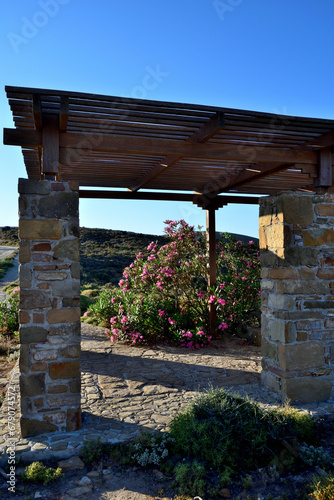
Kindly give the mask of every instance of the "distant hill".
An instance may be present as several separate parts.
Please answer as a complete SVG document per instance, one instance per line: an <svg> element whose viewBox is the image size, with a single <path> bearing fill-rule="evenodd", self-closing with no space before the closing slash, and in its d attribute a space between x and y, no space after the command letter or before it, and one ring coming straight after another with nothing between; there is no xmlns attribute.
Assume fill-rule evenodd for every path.
<svg viewBox="0 0 334 500"><path fill-rule="evenodd" d="M169 238L165 236L150 235L125 231L98 229L94 229L82 227L80 231L81 275L81 279L82 285L96 287L109 283L113 285L117 284L122 275L124 268L131 264L135 257L140 252L144 252L151 241L156 241L158 245L162 245L168 242ZM18 227L0 227L0 245L7 245L18 246L19 242L18 237ZM259 240L244 235L232 234L236 239L246 242L253 240L256 244ZM217 233L217 240L224 233Z"/></svg>

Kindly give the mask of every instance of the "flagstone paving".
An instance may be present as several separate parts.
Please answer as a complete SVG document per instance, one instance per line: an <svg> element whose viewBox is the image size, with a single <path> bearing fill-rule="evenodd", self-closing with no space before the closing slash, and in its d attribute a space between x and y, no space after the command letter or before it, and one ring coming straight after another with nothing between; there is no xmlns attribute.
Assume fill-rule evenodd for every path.
<svg viewBox="0 0 334 500"><path fill-rule="evenodd" d="M18 364L13 371L9 384L9 392L17 394L13 406L6 398L0 412L0 446L2 453L2 463L6 462L13 445L16 454L27 460L40 460L52 457L61 458L77 455L84 440L100 438L104 442L116 443L130 439L142 431L151 429L165 431L174 415L187 405L198 393L213 387L222 387L257 401L265 407L273 407L281 404L278 398L260 385L261 360L260 347L245 345L237 341L222 341L206 349L194 351L169 346L145 347L135 347L119 344L113 344L107 339L103 328L82 324L82 355L81 359L82 381L82 430L70 433L57 433L25 439L19 439L19 423ZM313 414L334 413L334 400L322 404L303 405L303 408ZM13 436L9 436L8 419L8 408L11 415L15 413L15 431Z"/></svg>

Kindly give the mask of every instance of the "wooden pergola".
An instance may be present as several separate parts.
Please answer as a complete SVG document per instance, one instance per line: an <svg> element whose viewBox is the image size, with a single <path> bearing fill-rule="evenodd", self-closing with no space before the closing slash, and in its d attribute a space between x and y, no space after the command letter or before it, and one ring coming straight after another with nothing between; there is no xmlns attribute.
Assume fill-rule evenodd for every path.
<svg viewBox="0 0 334 500"><path fill-rule="evenodd" d="M299 190L309 192L321 189L332 190L334 131L334 120L307 118L208 106L154 101L52 90L14 87L5 87L16 128L4 130L4 144L21 146L28 177L32 180L52 179L77 182L80 198L112 198L117 199L185 201L192 202L206 210L209 262L209 286L215 285L215 211L228 203L258 203L258 196L271 195L283 190ZM216 318L211 311L212 329Z"/></svg>

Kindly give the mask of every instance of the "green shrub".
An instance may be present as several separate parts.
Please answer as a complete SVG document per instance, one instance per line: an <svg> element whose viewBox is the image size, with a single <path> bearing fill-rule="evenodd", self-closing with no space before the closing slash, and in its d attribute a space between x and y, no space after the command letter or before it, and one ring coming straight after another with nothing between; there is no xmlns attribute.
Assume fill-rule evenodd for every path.
<svg viewBox="0 0 334 500"><path fill-rule="evenodd" d="M179 493L194 496L204 496L207 484L206 477L206 471L205 467L196 460L192 462L183 462L178 464L175 468L175 484L179 489Z"/></svg>
<svg viewBox="0 0 334 500"><path fill-rule="evenodd" d="M19 330L19 320L18 316L19 308L19 290L20 289L16 288L13 293L11 297L4 301L0 301L0 333L7 335L12 335Z"/></svg>
<svg viewBox="0 0 334 500"><path fill-rule="evenodd" d="M22 478L26 481L39 483L43 483L45 485L58 479L62 476L62 472L61 468L53 469L55 468L48 468L40 462L34 462L27 466L22 474Z"/></svg>
<svg viewBox="0 0 334 500"><path fill-rule="evenodd" d="M232 333L240 329L240 325L253 325L258 322L258 317L255 313L259 311L260 275L259 253L253 241L245 244L225 235L217 248L217 286L209 290L207 284L207 263L205 238L202 232L195 232L193 227L182 221L165 221L169 242L159 247L157 243L151 241L146 250L146 255L140 252L129 266L125 268L118 289L114 292L102 292L95 304L86 312L95 318L98 323L110 328L108 334L113 342L117 339L135 344L150 344L160 342L165 342L191 348L205 347L211 341L208 319L208 303L214 304L217 311L217 329Z"/></svg>
<svg viewBox="0 0 334 500"><path fill-rule="evenodd" d="M235 472L239 470L248 470L256 466L261 466L271 461L280 449L281 440L295 436L300 439L301 435L294 414L280 410L269 411L262 410L258 404L237 396L231 395L222 389L218 389L199 396L187 409L176 416L171 423L170 428L171 436L175 439L174 450L190 459L196 458L215 470L222 472L227 466Z"/></svg>
<svg viewBox="0 0 334 500"><path fill-rule="evenodd" d="M110 447L109 443L102 443L100 438L93 440L85 440L81 448L80 452L80 456L84 463L87 464L96 463L109 453Z"/></svg>

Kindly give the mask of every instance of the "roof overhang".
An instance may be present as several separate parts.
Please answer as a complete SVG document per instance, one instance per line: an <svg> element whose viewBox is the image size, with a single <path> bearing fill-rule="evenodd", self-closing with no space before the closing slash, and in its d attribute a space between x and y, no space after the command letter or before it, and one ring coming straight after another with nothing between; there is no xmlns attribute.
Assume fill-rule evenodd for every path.
<svg viewBox="0 0 334 500"><path fill-rule="evenodd" d="M282 190L296 190L313 191L319 188L331 189L332 184L334 133L334 120L307 118L208 106L163 102L42 89L5 87L13 115L15 129L4 129L4 144L21 146L29 179L42 179L50 177L66 181L75 181L82 187L125 189L122 195L116 196L140 200L139 191L144 188L163 195L170 200L187 192L203 205L203 198L211 201L222 192L237 195L270 195ZM217 207L224 202L216 200Z"/></svg>

